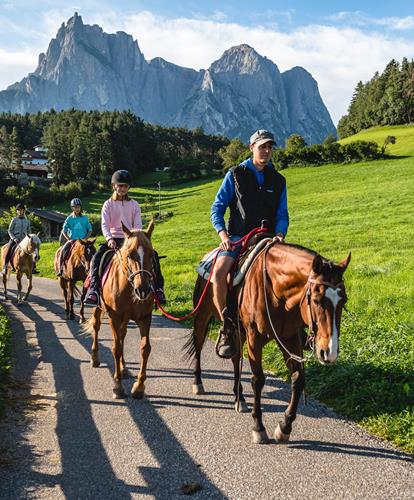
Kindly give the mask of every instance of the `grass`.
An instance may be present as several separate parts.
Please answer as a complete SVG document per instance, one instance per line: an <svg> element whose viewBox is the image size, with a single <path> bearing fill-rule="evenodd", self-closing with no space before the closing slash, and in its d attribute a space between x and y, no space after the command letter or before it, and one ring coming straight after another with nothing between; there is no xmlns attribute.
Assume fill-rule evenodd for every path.
<svg viewBox="0 0 414 500"><path fill-rule="evenodd" d="M413 308L414 286L414 260L412 256L414 194L413 186L414 163L412 157L346 165L330 165L287 170L283 172L287 180L291 221L287 241L307 246L336 261L342 260L351 250L353 258L345 276L349 301L342 321L340 358L336 365L324 367L312 361L307 366L308 390L314 397L357 422L370 431L409 452L414 454L414 321ZM175 216L157 225L153 237L154 246L161 255L169 256L162 262L169 302L167 310L178 316L192 310L192 291L195 279L195 267L204 253L219 242L209 220L209 210L221 180L201 180L177 186L162 185L162 211L173 211ZM281 356L275 344L266 347L265 360L267 368L282 376L287 376ZM403 155L413 154L410 126L392 130L387 126L384 135L396 135ZM50 243L42 245L39 268L44 276L53 277L52 257L57 245ZM132 195L141 202L149 195L158 196L156 173L148 184L132 190ZM107 195L100 194L84 202L88 211L97 212ZM375 131L368 132L371 140ZM150 208L143 204L144 213Z"/></svg>
<svg viewBox="0 0 414 500"><path fill-rule="evenodd" d="M345 144L358 140L374 141L381 147L384 143L385 138L388 136L396 136L396 143L388 145L386 149L387 154L399 156L410 156L414 154L414 125L397 125L395 126L374 127L372 128L363 130L352 136L343 139L338 142Z"/></svg>
<svg viewBox="0 0 414 500"><path fill-rule="evenodd" d="M4 308L0 304L0 417L4 409L4 384L6 375L10 367L10 350L11 330L8 318L6 315Z"/></svg>

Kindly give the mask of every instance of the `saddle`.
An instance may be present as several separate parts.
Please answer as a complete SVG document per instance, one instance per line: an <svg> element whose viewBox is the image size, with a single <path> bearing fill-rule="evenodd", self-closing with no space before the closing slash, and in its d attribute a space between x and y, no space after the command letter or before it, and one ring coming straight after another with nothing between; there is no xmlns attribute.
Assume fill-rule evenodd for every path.
<svg viewBox="0 0 414 500"><path fill-rule="evenodd" d="M239 285L242 281L248 270L256 258L265 247L272 239L273 235L269 233L258 233L260 234L253 235L248 242L245 250L241 253L236 261L232 272L233 280L232 282L233 286ZM203 257L196 269L197 273L203 278L207 280L210 274L214 259L216 255L220 250L219 248L215 248Z"/></svg>
<svg viewBox="0 0 414 500"><path fill-rule="evenodd" d="M54 264L54 268L55 272L59 272L60 262L60 256L62 252L65 245L62 245L58 250L55 255ZM63 262L63 266L65 266L69 259L71 255L74 245L77 241L70 241L69 244L69 249L65 257Z"/></svg>
<svg viewBox="0 0 414 500"><path fill-rule="evenodd" d="M106 282L112 265L112 259L115 254L115 250L109 248L103 255L100 262L98 272L100 283L100 289L102 289ZM84 288L89 288L90 284L91 276L89 273L84 283Z"/></svg>

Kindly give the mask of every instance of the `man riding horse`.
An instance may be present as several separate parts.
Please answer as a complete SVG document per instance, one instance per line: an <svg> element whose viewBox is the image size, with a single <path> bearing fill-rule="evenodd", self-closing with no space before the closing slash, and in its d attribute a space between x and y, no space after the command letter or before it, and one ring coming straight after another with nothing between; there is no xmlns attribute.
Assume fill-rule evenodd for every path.
<svg viewBox="0 0 414 500"><path fill-rule="evenodd" d="M215 265L212 279L214 295L223 324L217 346L217 352L220 357L227 358L232 358L236 354L235 341L235 324L236 320L235 299L228 286L228 275L240 251L241 246L234 246L233 242L238 240L254 228L260 226L263 220L269 221L269 232L274 234L279 241L283 241L288 229L289 221L287 202L286 182L284 177L276 171L271 161L273 149L276 143L272 133L265 130L258 130L250 138L250 149L252 157L229 170L224 179L211 208L211 221L221 240L220 251ZM224 215L228 207L230 211L227 229L224 220Z"/></svg>
<svg viewBox="0 0 414 500"><path fill-rule="evenodd" d="M17 203L16 208L17 216L12 219L9 225L8 232L10 239L8 243L8 248L7 252L3 266L2 273L5 274L7 273L7 268L15 249L19 243L23 240L25 236L31 233L31 225L30 220L26 217L25 212L26 208L23 203ZM34 265L32 273L37 274L39 272Z"/></svg>

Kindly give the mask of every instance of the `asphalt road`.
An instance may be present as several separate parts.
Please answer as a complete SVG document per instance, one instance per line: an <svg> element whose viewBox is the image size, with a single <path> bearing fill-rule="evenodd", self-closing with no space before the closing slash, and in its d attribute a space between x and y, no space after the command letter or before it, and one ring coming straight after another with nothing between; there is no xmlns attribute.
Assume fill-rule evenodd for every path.
<svg viewBox="0 0 414 500"><path fill-rule="evenodd" d="M232 393L232 372L230 363L216 358L212 342L207 342L203 358L205 395L196 396L191 393L192 379L190 368L182 361L181 351L188 330L155 315L151 332L152 349L146 386L146 399L138 401L131 398L112 400L112 369L111 336L106 320L100 335L101 367L93 369L89 364L91 338L83 333L77 323L64 320L63 301L56 281L36 277L30 303L19 307L13 302L6 303L15 335L14 351L15 363L10 391L11 399L7 419L0 427L0 499L41 498L100 499L154 498L158 499L183 498L183 486L194 490L192 498L270 499L283 498L332 499L363 498L414 499L414 465L410 457L373 437L314 401L300 407L289 445L255 445L251 443L252 415L235 413ZM263 393L264 422L270 437L289 396L287 384L268 375ZM126 340L126 364L135 377L139 366L138 331L131 323ZM252 402L249 372L245 364L243 382L248 404ZM131 377L123 383L129 392L134 381Z"/></svg>

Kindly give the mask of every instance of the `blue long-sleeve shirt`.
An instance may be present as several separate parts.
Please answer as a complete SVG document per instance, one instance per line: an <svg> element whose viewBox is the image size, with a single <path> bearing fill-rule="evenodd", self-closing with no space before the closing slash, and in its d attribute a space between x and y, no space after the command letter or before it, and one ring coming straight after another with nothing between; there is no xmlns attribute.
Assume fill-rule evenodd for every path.
<svg viewBox="0 0 414 500"><path fill-rule="evenodd" d="M234 178L231 171L228 171L218 191L211 208L211 221L216 231L219 232L226 228L224 218L225 213L231 202L235 194L235 189ZM289 218L287 202L287 190L285 186L281 194L279 204L276 211L274 231L286 235L289 224ZM245 165L254 172L259 186L263 186L264 182L264 173L256 169L251 159L249 159L241 164Z"/></svg>

